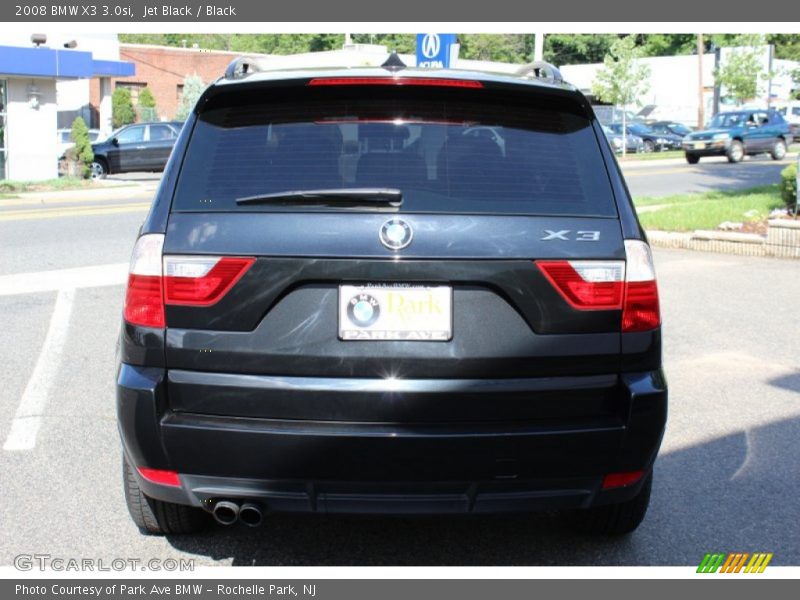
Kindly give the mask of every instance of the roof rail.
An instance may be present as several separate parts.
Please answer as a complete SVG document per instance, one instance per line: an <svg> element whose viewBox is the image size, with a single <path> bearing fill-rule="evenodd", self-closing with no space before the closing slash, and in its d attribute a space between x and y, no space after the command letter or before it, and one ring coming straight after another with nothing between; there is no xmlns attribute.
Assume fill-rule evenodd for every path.
<svg viewBox="0 0 800 600"><path fill-rule="evenodd" d="M555 83L563 83L564 79L558 68L551 64L544 61L534 61L519 68L515 73L516 76L521 77L549 79Z"/></svg>
<svg viewBox="0 0 800 600"><path fill-rule="evenodd" d="M225 79L240 79L246 77L251 74L265 70L261 64L259 59L255 57L240 56L230 62L224 73Z"/></svg>

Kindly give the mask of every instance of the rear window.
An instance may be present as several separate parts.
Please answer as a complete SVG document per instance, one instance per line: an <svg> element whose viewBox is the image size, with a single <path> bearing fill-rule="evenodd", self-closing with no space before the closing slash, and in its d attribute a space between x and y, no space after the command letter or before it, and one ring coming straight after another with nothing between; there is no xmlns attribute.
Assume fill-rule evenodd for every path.
<svg viewBox="0 0 800 600"><path fill-rule="evenodd" d="M236 199L299 190L350 188L398 188L403 194L402 212L416 212L616 216L616 211L608 177L591 121L570 101L505 94L488 90L459 90L397 86L363 87L345 86L337 88L264 91L250 88L212 98L199 117L188 145L173 202L173 211L263 211L288 209L268 204L237 205ZM308 206L308 210L338 210L331 207Z"/></svg>

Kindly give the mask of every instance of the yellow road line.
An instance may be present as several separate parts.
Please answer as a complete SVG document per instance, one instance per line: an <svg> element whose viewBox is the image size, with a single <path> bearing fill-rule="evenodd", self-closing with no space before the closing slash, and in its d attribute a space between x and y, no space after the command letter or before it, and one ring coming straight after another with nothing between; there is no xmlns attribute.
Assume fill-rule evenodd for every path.
<svg viewBox="0 0 800 600"><path fill-rule="evenodd" d="M115 200L106 196L95 198L90 197L75 199L77 198L58 198L34 200L35 199L0 199L0 209L8 207L45 207L52 204L62 204L73 203L77 204L88 203L111 202ZM135 200L133 199L142 200L152 198L156 192L148 193L139 192L120 199L120 201Z"/></svg>
<svg viewBox="0 0 800 600"><path fill-rule="evenodd" d="M72 207L45 209L27 210L0 211L0 221L29 220L94 215L100 215L133 212L143 212L150 208L151 204L149 201L144 203L130 203L122 205L88 206L90 207Z"/></svg>

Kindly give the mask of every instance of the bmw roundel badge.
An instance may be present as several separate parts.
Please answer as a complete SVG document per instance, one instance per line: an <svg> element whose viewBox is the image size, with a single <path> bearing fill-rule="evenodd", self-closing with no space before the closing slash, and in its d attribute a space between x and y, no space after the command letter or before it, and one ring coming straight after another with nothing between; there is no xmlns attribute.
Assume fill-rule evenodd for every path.
<svg viewBox="0 0 800 600"><path fill-rule="evenodd" d="M377 299L370 294L360 293L351 298L347 305L347 316L353 324L359 327L367 327L375 323L380 315L380 305Z"/></svg>
<svg viewBox="0 0 800 600"><path fill-rule="evenodd" d="M387 221L381 226L379 235L381 242L386 248L396 251L404 248L410 245L413 237L413 231L410 225L402 219L394 218Z"/></svg>

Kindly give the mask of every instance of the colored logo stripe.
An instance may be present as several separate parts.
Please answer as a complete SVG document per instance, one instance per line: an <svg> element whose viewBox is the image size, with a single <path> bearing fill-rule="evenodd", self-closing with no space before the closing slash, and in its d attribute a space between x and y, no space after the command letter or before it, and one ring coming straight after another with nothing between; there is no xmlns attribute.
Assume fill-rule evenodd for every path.
<svg viewBox="0 0 800 600"><path fill-rule="evenodd" d="M715 573L722 563L726 555L719 553L706 553L697 570L698 573Z"/></svg>
<svg viewBox="0 0 800 600"><path fill-rule="evenodd" d="M741 572L748 573L763 573L773 556L774 553L730 553L726 555L721 553L706 553L698 567L696 572L701 573L737 573Z"/></svg>

